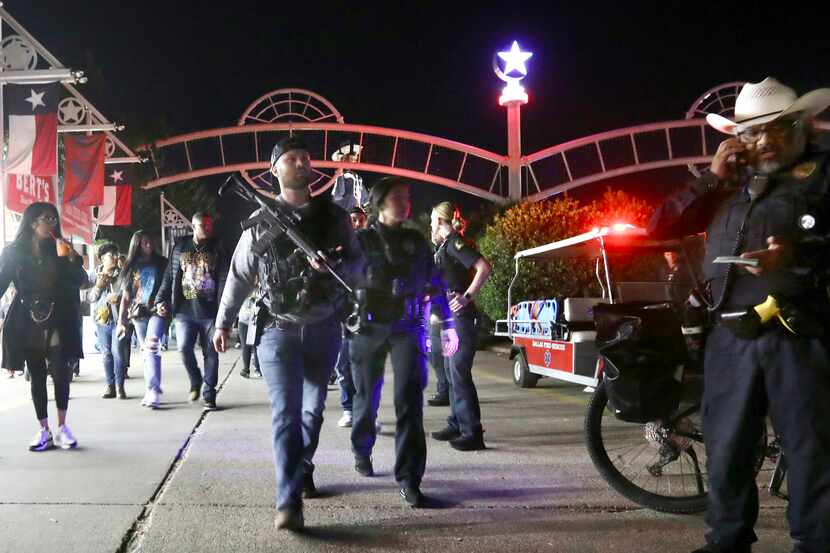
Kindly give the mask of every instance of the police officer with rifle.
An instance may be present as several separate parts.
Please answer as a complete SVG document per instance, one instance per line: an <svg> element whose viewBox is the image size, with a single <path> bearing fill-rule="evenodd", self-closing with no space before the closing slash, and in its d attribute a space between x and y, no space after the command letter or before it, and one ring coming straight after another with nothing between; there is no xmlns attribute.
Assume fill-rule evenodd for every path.
<svg viewBox="0 0 830 553"><path fill-rule="evenodd" d="M357 232L359 241L367 260L367 266L355 289L358 311L349 321L354 331L351 339L350 356L356 392L353 402L352 448L355 455L355 470L363 476L374 475L371 455L376 439L375 419L386 357L390 355L394 376L394 401L397 420L395 438L396 459L394 475L404 501L414 508L423 507L425 500L420 489L426 463L426 448L423 424L423 393L427 378L426 351L427 321L432 301L441 315L443 354L451 357L458 348L458 339L444 284L435 265L430 244L418 231L403 227L411 212L409 186L398 178L383 178L370 191L371 203L377 215L368 228Z"/></svg>
<svg viewBox="0 0 830 553"><path fill-rule="evenodd" d="M223 189L232 185L240 196L259 205L259 209L243 225L244 231L236 248L218 311L213 341L217 351L226 351L233 322L242 304L254 288L257 275L259 284L256 322L244 339L250 344L256 344L260 367L267 385L272 411L272 438L276 475L276 528L297 531L304 527L302 499L316 496L313 458L318 442L329 378L337 357L341 340L340 322L351 305L349 301L350 282L362 269L364 260L346 213L324 196L312 197L309 187L312 176L308 149L299 138L292 136L280 141L273 150L271 158L272 183L281 191L274 202L262 198L251 186L233 176Z"/></svg>
<svg viewBox="0 0 830 553"><path fill-rule="evenodd" d="M705 346L703 416L709 487L707 544L697 553L746 553L757 539L753 529L760 509L754 467L766 414L780 434L788 466L789 522L797 553L827 553L830 549L830 349L830 298L830 145L813 131L813 117L830 106L830 89L820 89L800 97L790 88L769 77L762 82L745 84L735 102L735 121L711 113L707 123L730 137L722 142L714 156L709 171L670 198L656 211L649 227L653 236L674 237L706 231L705 274L709 290L707 301L712 327Z"/></svg>

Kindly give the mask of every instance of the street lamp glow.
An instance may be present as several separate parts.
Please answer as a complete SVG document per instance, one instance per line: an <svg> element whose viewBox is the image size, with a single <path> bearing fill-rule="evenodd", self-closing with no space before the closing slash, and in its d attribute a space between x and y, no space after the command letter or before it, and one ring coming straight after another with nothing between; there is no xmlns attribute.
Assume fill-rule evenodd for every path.
<svg viewBox="0 0 830 553"><path fill-rule="evenodd" d="M522 85L517 81L509 81L504 88L499 99L499 104L502 106L509 102L518 102L522 104L527 104L529 100L528 95Z"/></svg>
<svg viewBox="0 0 830 553"><path fill-rule="evenodd" d="M498 78L505 82L505 86L499 99L499 104L507 109L508 153L506 163L507 168L509 197L513 199L520 199L522 195L521 160L522 156L521 147L521 106L528 103L528 95L520 83L527 75L526 61L534 55L530 52L522 51L517 41L513 41L509 50L495 53L492 58L493 69Z"/></svg>

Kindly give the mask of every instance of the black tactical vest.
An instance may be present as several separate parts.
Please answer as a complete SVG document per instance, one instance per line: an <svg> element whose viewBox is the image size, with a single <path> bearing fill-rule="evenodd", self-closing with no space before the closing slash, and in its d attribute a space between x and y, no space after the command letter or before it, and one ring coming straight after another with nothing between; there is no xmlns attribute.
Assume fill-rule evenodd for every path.
<svg viewBox="0 0 830 553"><path fill-rule="evenodd" d="M427 294L431 285L434 267L426 240L417 231L409 229L390 229L374 221L367 229L358 232L358 238L367 260L366 272L360 287L364 290L363 308L370 314L372 323L392 323L403 319L414 318L419 315L413 307L420 305Z"/></svg>
<svg viewBox="0 0 830 553"><path fill-rule="evenodd" d="M304 255L285 235L281 235L272 242L263 265L263 276L260 280L260 297L272 316L291 314L300 316L316 304L329 303L338 306L345 302L345 291L330 275L319 272L310 267ZM329 200L321 197L314 197L308 207L294 212L297 216L297 230L322 251L336 264L338 260L336 250L340 246L345 247L344 238L339 231L342 227L338 222L343 212ZM291 208L279 206L285 213Z"/></svg>

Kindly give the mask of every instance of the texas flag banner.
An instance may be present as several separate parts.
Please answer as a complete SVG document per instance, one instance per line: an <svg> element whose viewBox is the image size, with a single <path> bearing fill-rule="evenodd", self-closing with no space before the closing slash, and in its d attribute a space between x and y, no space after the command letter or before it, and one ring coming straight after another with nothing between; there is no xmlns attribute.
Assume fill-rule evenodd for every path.
<svg viewBox="0 0 830 553"><path fill-rule="evenodd" d="M95 133L89 136L82 134L64 134L64 179L63 202L78 207L89 207L102 205L104 199L106 135L102 133Z"/></svg>
<svg viewBox="0 0 830 553"><path fill-rule="evenodd" d="M106 172L106 185L104 189L104 196L103 203L98 209L98 217L97 221L99 225L118 226L131 226L132 204L132 189L127 169L108 166Z"/></svg>
<svg viewBox="0 0 830 553"><path fill-rule="evenodd" d="M34 85L20 85L10 84L5 86L5 108L8 114L9 139L7 160L5 169L7 173L43 176L57 176L57 107L59 99L59 83Z"/></svg>
<svg viewBox="0 0 830 553"><path fill-rule="evenodd" d="M61 211L62 234L65 236L74 236L78 238L86 244L92 244L94 238L94 234L92 214L92 209L88 207L77 207L71 204L63 203Z"/></svg>

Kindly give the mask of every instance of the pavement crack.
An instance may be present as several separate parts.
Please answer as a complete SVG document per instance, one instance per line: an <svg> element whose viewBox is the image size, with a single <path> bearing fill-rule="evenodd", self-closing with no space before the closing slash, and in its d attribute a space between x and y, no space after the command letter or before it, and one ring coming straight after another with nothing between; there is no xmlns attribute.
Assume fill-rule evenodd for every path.
<svg viewBox="0 0 830 553"><path fill-rule="evenodd" d="M210 412L203 411L177 453L152 495L144 504L141 512L122 538L121 545L116 549L116 553L133 553L140 550L143 542L144 535L152 525L154 509L171 484L176 474L180 470L188 456L192 440L197 434ZM220 383L216 392L218 396L233 373L240 358L237 358Z"/></svg>

